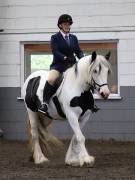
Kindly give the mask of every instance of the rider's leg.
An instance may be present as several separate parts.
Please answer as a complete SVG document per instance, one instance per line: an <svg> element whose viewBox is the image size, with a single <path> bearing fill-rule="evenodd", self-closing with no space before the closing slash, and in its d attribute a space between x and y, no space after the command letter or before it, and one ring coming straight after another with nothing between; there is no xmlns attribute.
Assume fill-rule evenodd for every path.
<svg viewBox="0 0 135 180"><path fill-rule="evenodd" d="M38 111L45 113L47 112L48 108L49 101L51 97L55 92L55 89L54 84L56 80L60 75L60 72L56 70L51 70L48 75L48 78L45 85L43 93L43 104L41 104L41 108L40 106Z"/></svg>

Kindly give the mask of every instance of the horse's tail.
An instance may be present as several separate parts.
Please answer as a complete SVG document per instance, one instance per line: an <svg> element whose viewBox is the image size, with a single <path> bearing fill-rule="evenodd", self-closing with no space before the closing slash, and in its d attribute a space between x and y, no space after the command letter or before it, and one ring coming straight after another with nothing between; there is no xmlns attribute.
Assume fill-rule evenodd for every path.
<svg viewBox="0 0 135 180"><path fill-rule="evenodd" d="M56 137L50 132L51 127L49 127L49 126L52 121L53 120L51 120L43 115L44 114L38 113L38 123L37 121L38 131L39 141L42 151L45 156L49 154L53 154L51 147L51 145L55 146L57 148L62 149L63 145L63 143ZM29 133L29 139L30 147L33 154L32 140L31 135L31 133L30 133ZM28 120L28 124L30 128L30 124ZM30 129L29 131L30 132Z"/></svg>
<svg viewBox="0 0 135 180"><path fill-rule="evenodd" d="M49 119L43 115L44 114L39 113L39 117L38 126L39 136L41 147L43 146L43 147L45 146L46 147L48 151L52 153L50 146L52 145L55 146L59 148L63 147L63 145L62 141L61 141L55 136L51 133L51 127L49 127L49 124L46 124L47 119ZM48 120L49 122L50 120L50 119Z"/></svg>

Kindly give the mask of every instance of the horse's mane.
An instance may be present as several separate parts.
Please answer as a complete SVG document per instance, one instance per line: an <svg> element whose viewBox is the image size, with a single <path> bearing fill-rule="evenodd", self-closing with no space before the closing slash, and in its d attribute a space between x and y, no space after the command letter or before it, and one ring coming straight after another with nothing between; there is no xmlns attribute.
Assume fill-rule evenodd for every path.
<svg viewBox="0 0 135 180"><path fill-rule="evenodd" d="M96 60L94 60L91 64L91 55L90 55L83 57L64 73L66 75L70 76L70 79L71 77L73 81L86 81L89 76L89 81L92 77L92 74L94 70L97 66L101 66L99 67L102 68L102 64L103 65L108 68L109 71L112 72L110 63L106 60L104 56L100 55L97 55Z"/></svg>

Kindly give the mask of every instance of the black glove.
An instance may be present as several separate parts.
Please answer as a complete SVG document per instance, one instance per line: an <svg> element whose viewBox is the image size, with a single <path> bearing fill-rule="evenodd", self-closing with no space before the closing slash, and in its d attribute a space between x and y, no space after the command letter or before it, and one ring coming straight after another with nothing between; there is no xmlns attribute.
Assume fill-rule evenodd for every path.
<svg viewBox="0 0 135 180"><path fill-rule="evenodd" d="M76 62L76 58L74 56L70 56L65 59L66 61L66 63L73 64L77 63Z"/></svg>

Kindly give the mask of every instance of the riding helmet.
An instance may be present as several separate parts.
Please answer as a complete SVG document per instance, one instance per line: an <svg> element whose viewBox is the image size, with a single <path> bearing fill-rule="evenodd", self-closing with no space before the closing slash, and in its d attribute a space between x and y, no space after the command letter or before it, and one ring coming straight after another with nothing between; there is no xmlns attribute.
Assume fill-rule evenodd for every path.
<svg viewBox="0 0 135 180"><path fill-rule="evenodd" d="M58 22L57 24L60 29L59 25L65 22L68 22L71 26L73 23L73 21L71 16L67 14L63 14L59 17Z"/></svg>

